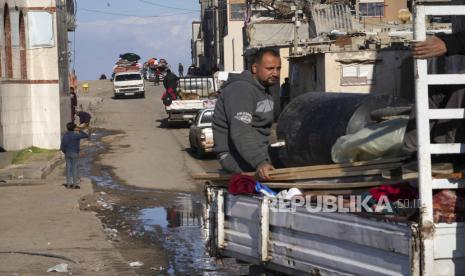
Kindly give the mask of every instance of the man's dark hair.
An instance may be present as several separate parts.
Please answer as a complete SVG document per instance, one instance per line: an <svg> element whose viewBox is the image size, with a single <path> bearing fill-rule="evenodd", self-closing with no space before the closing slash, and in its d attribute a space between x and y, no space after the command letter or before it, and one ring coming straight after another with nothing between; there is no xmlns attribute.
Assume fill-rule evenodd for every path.
<svg viewBox="0 0 465 276"><path fill-rule="evenodd" d="M76 129L76 124L72 122L68 122L66 126L68 131L74 131L75 127Z"/></svg>
<svg viewBox="0 0 465 276"><path fill-rule="evenodd" d="M262 60L264 55L266 54L270 54L275 57L280 57L280 56L279 52L273 49L268 48L266 49L260 49L256 52L252 58L252 63L260 63Z"/></svg>
<svg viewBox="0 0 465 276"><path fill-rule="evenodd" d="M172 70L168 69L167 68L166 73L171 73L171 71Z"/></svg>

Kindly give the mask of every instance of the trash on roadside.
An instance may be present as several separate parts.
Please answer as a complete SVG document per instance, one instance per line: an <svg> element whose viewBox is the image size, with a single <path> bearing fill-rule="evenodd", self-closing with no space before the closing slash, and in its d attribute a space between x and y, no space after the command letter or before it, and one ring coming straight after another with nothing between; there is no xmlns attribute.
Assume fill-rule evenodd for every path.
<svg viewBox="0 0 465 276"><path fill-rule="evenodd" d="M118 231L117 229L105 228L104 231L105 234L109 240L117 240L118 238Z"/></svg>
<svg viewBox="0 0 465 276"><path fill-rule="evenodd" d="M139 261L137 261L129 263L129 266L132 267L141 267L145 264L144 263Z"/></svg>
<svg viewBox="0 0 465 276"><path fill-rule="evenodd" d="M100 200L97 200L97 203L104 209L109 210L113 210L113 208L112 204L106 202L102 199L98 199Z"/></svg>
<svg viewBox="0 0 465 276"><path fill-rule="evenodd" d="M64 263L62 263L48 269L47 272L55 272L64 273L68 273L68 264Z"/></svg>

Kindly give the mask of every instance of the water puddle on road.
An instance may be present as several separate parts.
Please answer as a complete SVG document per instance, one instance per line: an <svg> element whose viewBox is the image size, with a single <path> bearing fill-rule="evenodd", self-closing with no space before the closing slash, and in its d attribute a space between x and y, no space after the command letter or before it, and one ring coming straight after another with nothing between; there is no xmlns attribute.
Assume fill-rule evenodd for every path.
<svg viewBox="0 0 465 276"><path fill-rule="evenodd" d="M160 275L232 275L221 271L214 259L208 256L205 246L206 236L205 236L203 215L204 209L204 197L198 194L174 193L140 188L124 185L112 175L112 168L97 165L98 155L108 150L107 146L101 142L101 138L115 133L98 130L90 137L89 146L83 148L84 156L80 159L79 170L81 176L91 178L97 192L102 192L117 199L111 209L107 210L102 221L107 227L116 229L120 234L127 233L128 237L142 240L141 244L148 247L152 243L163 250L163 254L167 260L167 267L160 267L159 271ZM159 275L151 271L145 270L146 275Z"/></svg>
<svg viewBox="0 0 465 276"><path fill-rule="evenodd" d="M217 268L213 260L206 255L204 246L205 238L204 233L202 230L204 225L203 216L203 207L202 203L190 196L185 195L178 198L176 204L170 207L158 207L142 209L139 213L139 218L143 225L145 231L156 233L161 231L165 237L163 244L164 249L168 251L173 258L170 261L168 273L185 274L195 272L208 272L215 271Z"/></svg>

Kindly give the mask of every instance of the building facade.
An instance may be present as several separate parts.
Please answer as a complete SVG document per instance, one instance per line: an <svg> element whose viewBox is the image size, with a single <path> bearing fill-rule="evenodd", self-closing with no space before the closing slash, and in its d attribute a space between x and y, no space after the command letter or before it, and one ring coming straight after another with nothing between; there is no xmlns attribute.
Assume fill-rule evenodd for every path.
<svg viewBox="0 0 465 276"><path fill-rule="evenodd" d="M375 22L399 22L399 10L403 10L407 9L407 0L359 0L359 9L358 7L360 17L364 20Z"/></svg>
<svg viewBox="0 0 465 276"><path fill-rule="evenodd" d="M203 71L209 72L213 70L236 71L242 71L244 68L244 62L243 51L244 47L243 36L243 30L247 7L246 0L200 0L199 3L201 7L201 17L200 30L197 38L203 40L202 44L199 40L196 45L202 45L202 51L198 51L199 47L194 50L194 45L192 45L192 52L196 51L196 57L192 56L199 61L198 67Z"/></svg>
<svg viewBox="0 0 465 276"><path fill-rule="evenodd" d="M68 40L67 33L74 30L74 8L73 1L55 0L37 0L33 1L19 0L1 0L0 43L0 146L7 150L17 150L33 146L50 149L55 149L59 148L61 134L65 129L65 124L71 120L70 101L68 87L68 53L67 46Z"/></svg>
<svg viewBox="0 0 465 276"><path fill-rule="evenodd" d="M379 50L347 50L331 51L315 53L299 57L294 57L290 59L291 98L294 98L304 93L311 92L335 92L387 94L402 97L407 99L411 99L413 95L413 86L414 82L413 77L413 61L409 50L387 49Z"/></svg>

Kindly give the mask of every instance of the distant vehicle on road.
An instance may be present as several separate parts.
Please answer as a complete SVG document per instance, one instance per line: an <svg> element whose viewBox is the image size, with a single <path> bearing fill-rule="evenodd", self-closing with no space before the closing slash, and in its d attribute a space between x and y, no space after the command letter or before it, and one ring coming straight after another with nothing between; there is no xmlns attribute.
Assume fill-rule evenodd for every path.
<svg viewBox="0 0 465 276"><path fill-rule="evenodd" d="M212 127L212 123L214 110L213 108L209 108L198 111L198 112L193 123L190 128L189 137L190 147L192 152L199 158L201 158L208 154L212 152L214 143Z"/></svg>
<svg viewBox="0 0 465 276"><path fill-rule="evenodd" d="M198 111L207 108L211 108L215 106L216 102L216 92L217 90L214 81L212 77L187 77L179 79L177 89L178 99L174 100L168 105L165 108L168 115L168 123L173 122L187 122L192 123Z"/></svg>
<svg viewBox="0 0 465 276"><path fill-rule="evenodd" d="M116 73L113 81L114 87L114 95L116 99L122 96L138 96L144 98L145 96L145 90L144 81L142 75L138 72L126 72Z"/></svg>

